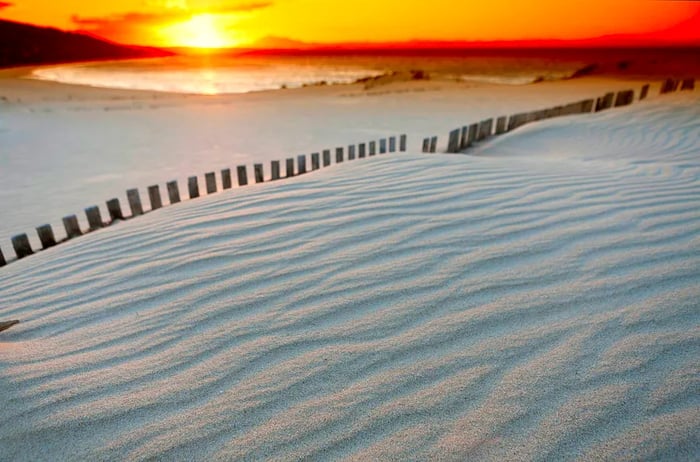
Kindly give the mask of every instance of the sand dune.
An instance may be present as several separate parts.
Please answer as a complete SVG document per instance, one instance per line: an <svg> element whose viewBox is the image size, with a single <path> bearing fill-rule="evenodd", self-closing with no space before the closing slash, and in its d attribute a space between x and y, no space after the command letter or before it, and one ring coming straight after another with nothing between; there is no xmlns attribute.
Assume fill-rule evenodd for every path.
<svg viewBox="0 0 700 462"><path fill-rule="evenodd" d="M683 94L599 114L563 118L530 125L484 144L469 155L389 154L281 182L205 197L100 231L8 266L0 274L0 318L19 318L23 322L0 336L0 394L3 398L0 447L8 460L180 459L185 460L696 460L700 454L700 208L700 96Z"/></svg>
<svg viewBox="0 0 700 462"><path fill-rule="evenodd" d="M0 77L0 96L7 95L9 102L0 102L0 142L5 157L0 172L0 202L14 205L4 209L0 223L0 245L6 256L13 254L10 237L27 232L35 248L41 248L34 227L51 223L59 239L63 236L62 216L77 214L83 227L87 229L83 208L93 205L101 205L103 217L109 216L104 202L116 196L126 205L125 191L130 188L141 188L142 197L146 197L145 187L177 179L184 190L188 176L199 175L201 183L205 172L262 162L269 176L269 162L404 133L410 134L409 147L419 149L421 136L444 135L455 126L485 118L542 108L598 96L610 91L641 87L642 82L602 79L546 83L528 87L429 81L401 82L369 90L360 85L319 87L236 95L198 96L102 89ZM651 90L658 94L658 83Z"/></svg>

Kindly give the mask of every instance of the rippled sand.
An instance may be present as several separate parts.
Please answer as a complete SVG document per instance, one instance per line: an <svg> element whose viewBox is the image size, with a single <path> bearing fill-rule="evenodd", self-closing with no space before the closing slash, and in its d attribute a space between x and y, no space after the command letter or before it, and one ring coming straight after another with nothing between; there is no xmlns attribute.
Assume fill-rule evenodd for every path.
<svg viewBox="0 0 700 462"><path fill-rule="evenodd" d="M262 460L698 460L700 447L700 99L697 93L675 95L608 112L533 124L485 144L468 155L384 155L286 181L209 196L106 229L13 264L0 270L0 319L19 318L23 322L0 335L0 458L11 460Z"/></svg>

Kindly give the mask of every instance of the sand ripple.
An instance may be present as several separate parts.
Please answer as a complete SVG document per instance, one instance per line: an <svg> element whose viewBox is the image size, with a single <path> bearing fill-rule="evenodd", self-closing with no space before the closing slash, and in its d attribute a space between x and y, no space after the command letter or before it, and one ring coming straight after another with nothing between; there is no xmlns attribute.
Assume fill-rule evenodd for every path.
<svg viewBox="0 0 700 462"><path fill-rule="evenodd" d="M700 448L700 100L678 96L585 117L569 117L529 126L487 143L467 156L413 155L382 156L288 181L206 197L97 232L4 268L0 276L0 318L20 318L23 323L0 336L0 458L11 460L179 459L184 460L507 460L698 459Z"/></svg>

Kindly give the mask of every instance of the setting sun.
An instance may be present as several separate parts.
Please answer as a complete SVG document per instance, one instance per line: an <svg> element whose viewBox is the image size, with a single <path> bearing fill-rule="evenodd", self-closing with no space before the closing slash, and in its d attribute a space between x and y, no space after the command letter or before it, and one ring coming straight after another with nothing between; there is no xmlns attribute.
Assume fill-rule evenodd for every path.
<svg viewBox="0 0 700 462"><path fill-rule="evenodd" d="M217 48L234 47L241 43L229 29L232 25L216 15L210 14L199 14L192 17L184 22L165 26L159 31L165 41L173 46L195 48Z"/></svg>

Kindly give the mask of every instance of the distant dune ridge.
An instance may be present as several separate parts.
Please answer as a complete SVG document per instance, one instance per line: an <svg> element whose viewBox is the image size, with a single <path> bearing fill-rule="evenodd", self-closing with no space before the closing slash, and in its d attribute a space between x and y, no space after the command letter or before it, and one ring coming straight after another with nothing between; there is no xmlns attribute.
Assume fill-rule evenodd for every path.
<svg viewBox="0 0 700 462"><path fill-rule="evenodd" d="M171 52L154 48L120 45L83 34L66 32L53 28L44 28L0 19L0 67L20 66L36 64L59 63L66 62L168 56Z"/></svg>
<svg viewBox="0 0 700 462"><path fill-rule="evenodd" d="M467 155L422 155L415 152L374 157L290 180L204 197L87 236L7 267L0 272L0 318L23 321L0 336L0 449L8 460L494 460L697 460L700 453L700 305L700 94L685 92L602 113L568 117L532 124L482 144Z"/></svg>

